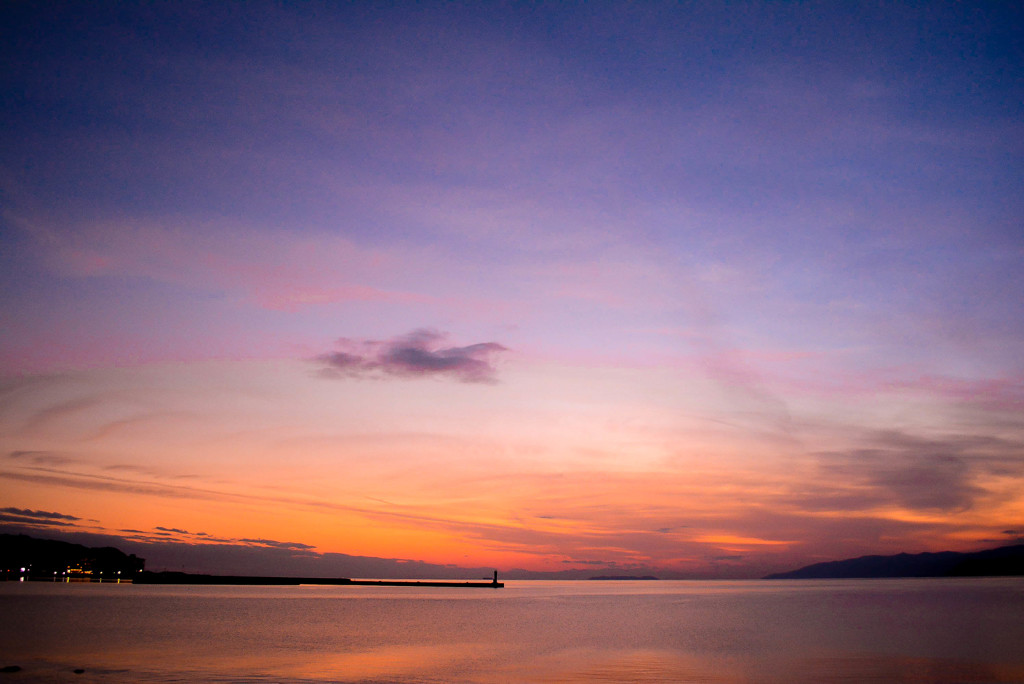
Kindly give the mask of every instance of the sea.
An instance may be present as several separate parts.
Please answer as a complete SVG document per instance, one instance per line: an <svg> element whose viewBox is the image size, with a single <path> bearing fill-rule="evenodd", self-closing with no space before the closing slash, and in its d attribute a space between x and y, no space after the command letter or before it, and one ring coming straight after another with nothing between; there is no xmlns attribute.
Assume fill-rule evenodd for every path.
<svg viewBox="0 0 1024 684"><path fill-rule="evenodd" d="M504 589L352 586L206 586L0 582L0 668L21 669L0 674L2 682L728 682L1024 682L1024 578L776 581L507 581Z"/></svg>

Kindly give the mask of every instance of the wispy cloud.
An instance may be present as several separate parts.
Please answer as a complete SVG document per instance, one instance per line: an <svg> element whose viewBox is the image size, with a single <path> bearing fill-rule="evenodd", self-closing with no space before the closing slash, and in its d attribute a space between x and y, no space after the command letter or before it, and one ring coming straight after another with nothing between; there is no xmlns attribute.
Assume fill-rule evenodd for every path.
<svg viewBox="0 0 1024 684"><path fill-rule="evenodd" d="M405 335L385 341L338 339L338 350L317 357L317 361L323 364L323 374L329 377L351 377L388 375L406 377L447 376L468 383L493 383L497 381L497 370L492 357L508 349L497 342L488 342L459 347L443 347L448 336L444 333L429 329L417 329Z"/></svg>
<svg viewBox="0 0 1024 684"><path fill-rule="evenodd" d="M316 548L315 546L296 542L287 542L265 539L256 539L245 538L238 540L241 542L258 546L269 547L279 549L284 549L298 551L308 551Z"/></svg>
<svg viewBox="0 0 1024 684"><path fill-rule="evenodd" d="M151 539L155 536L163 538L170 537L177 537L177 541L184 543L243 545L288 550L303 553L315 550L315 546L298 542L282 541L259 538L236 538L216 537L204 532L192 532L180 528L157 526L152 529L156 532L148 533L137 530L121 530L125 532L132 532L140 536L133 537L138 540Z"/></svg>
<svg viewBox="0 0 1024 684"><path fill-rule="evenodd" d="M42 466L66 466L75 462L75 459L39 450L21 450L8 452L8 459L30 462Z"/></svg>
<svg viewBox="0 0 1024 684"><path fill-rule="evenodd" d="M73 229L49 219L12 217L12 221L29 239L29 244L52 270L66 275L83 278L117 275L149 278L162 282L240 294L264 308L286 310L339 301L425 301L423 295L338 279L337 263L346 263L345 274L371 280L375 268L395 265L387 253L364 250L339 236L323 234L317 240L290 237L274 230L250 226L243 230L224 229L193 231L184 226L145 219L125 222L77 223Z"/></svg>
<svg viewBox="0 0 1024 684"><path fill-rule="evenodd" d="M828 508L839 510L867 509L894 503L909 510L951 512L968 510L990 493L982 484L986 476L1001 475L1019 478L1024 472L1018 458L1024 445L1013 441L970 435L953 435L936 438L927 438L894 430L870 432L864 447L842 452L831 452L819 455L823 483L834 482L837 487L830 490L826 485L803 502L811 508Z"/></svg>

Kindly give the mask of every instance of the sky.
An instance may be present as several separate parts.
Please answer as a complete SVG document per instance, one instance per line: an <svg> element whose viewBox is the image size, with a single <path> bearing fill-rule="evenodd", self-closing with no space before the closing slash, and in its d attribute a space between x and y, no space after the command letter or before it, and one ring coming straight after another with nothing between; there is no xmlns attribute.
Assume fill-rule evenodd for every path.
<svg viewBox="0 0 1024 684"><path fill-rule="evenodd" d="M0 13L0 531L116 545L147 558L148 569L355 576L459 576L491 568L520 577L583 577L603 573L736 579L864 554L982 549L1024 539L1024 12L1019 3L410 3L2 3Z"/></svg>

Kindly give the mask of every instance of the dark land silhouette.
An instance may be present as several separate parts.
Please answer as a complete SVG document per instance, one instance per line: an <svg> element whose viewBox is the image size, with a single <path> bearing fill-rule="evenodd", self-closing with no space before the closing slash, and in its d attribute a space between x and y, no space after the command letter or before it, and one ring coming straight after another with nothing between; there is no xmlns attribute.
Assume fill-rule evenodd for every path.
<svg viewBox="0 0 1024 684"><path fill-rule="evenodd" d="M113 547L94 548L68 542L34 538L26 535L0 534L0 574L3 580L80 581L101 581L132 580L144 570L145 560L134 555L126 554Z"/></svg>
<svg viewBox="0 0 1024 684"><path fill-rule="evenodd" d="M945 552L910 554L903 553L889 556L872 555L849 559L812 564L792 571L767 575L764 579L816 579L871 578L951 577L1010 576L1024 576L1024 543L975 552Z"/></svg>
<svg viewBox="0 0 1024 684"><path fill-rule="evenodd" d="M197 574L182 572L149 572L144 570L145 560L112 547L94 548L68 542L33 538L27 535L0 534L0 581L80 581L84 582L117 581L147 584L267 585L298 585L302 584L341 585L464 587L503 588L495 570L491 581L378 580L358 580L347 578L260 576Z"/></svg>

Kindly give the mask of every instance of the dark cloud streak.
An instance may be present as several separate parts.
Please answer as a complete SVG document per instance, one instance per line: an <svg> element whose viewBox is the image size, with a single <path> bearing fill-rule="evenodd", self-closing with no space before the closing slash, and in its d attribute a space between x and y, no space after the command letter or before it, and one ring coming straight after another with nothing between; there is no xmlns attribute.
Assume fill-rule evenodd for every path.
<svg viewBox="0 0 1024 684"><path fill-rule="evenodd" d="M252 539L244 538L239 540L241 542L254 545L280 549L290 550L294 551L307 552L316 548L315 546L296 542L286 542L264 539Z"/></svg>
<svg viewBox="0 0 1024 684"><path fill-rule="evenodd" d="M41 511L11 507L0 508L0 523L8 525L22 525L32 528L77 527L82 518L55 512Z"/></svg>
<svg viewBox="0 0 1024 684"><path fill-rule="evenodd" d="M497 342L488 342L459 347L444 347L440 345L448 338L446 334L431 329L419 329L388 341L358 341L345 338L338 340L339 350L318 356L316 360L324 365L323 374L329 377L372 377L386 375L406 377L448 376L467 383L496 383L497 372L492 360L495 355L508 349Z"/></svg>
<svg viewBox="0 0 1024 684"><path fill-rule="evenodd" d="M0 513L17 515L23 517L47 520L56 520L77 521L82 519L75 516L68 515L55 512L39 511L28 509L23 509L9 507L0 509Z"/></svg>

